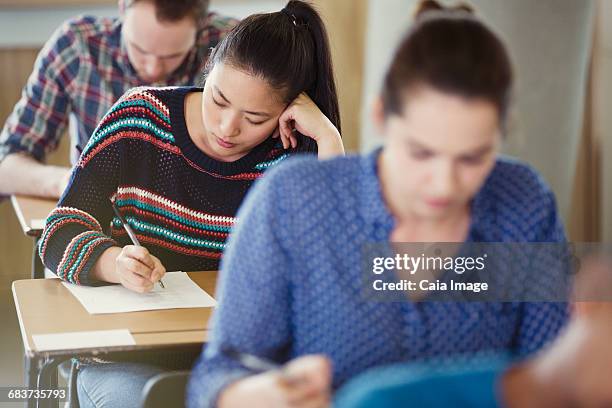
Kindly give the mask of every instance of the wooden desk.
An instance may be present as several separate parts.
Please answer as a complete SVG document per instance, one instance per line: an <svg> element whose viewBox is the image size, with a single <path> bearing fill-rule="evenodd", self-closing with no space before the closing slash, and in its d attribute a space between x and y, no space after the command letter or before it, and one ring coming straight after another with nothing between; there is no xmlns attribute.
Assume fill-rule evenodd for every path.
<svg viewBox="0 0 612 408"><path fill-rule="evenodd" d="M33 197L12 195L11 198L11 202L19 221L25 235L37 237L42 233L42 228L37 226L33 226L32 221L35 220L46 219L48 215L55 207L57 203L57 200L51 199L46 199Z"/></svg>
<svg viewBox="0 0 612 408"><path fill-rule="evenodd" d="M37 240L42 232L42 226L33 225L32 221L37 220L46 219L48 215L56 206L57 200L13 195L10 199L24 234L33 238L32 273L32 278L44 278L44 267L38 255L37 246Z"/></svg>
<svg viewBox="0 0 612 408"><path fill-rule="evenodd" d="M212 308L175 309L100 315L90 315L75 297L64 287L59 279L27 279L13 282L12 289L23 342L26 362L26 385L31 389L51 389L56 387L53 376L58 364L74 356L110 356L129 352L187 350L197 352L208 337ZM67 332L112 329L128 329L133 336L136 344L132 346L118 346L108 347L103 344L91 349L38 351L32 339L32 335ZM192 272L188 275L209 294L214 295L217 279L217 271ZM35 406L35 401L31 401L29 406Z"/></svg>

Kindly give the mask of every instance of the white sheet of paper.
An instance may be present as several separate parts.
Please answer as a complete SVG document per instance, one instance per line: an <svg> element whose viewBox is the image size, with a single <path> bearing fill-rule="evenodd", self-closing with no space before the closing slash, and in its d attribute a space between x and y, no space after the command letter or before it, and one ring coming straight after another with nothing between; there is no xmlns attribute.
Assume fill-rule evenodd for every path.
<svg viewBox="0 0 612 408"><path fill-rule="evenodd" d="M153 290L149 293L141 294L133 292L120 285L97 287L86 287L63 282L68 289L80 302L90 314L104 314L165 309L211 307L216 306L216 301L205 291L189 278L185 272L167 272L163 279L165 289L156 283Z"/></svg>
<svg viewBox="0 0 612 408"><path fill-rule="evenodd" d="M36 230L43 230L45 226L46 222L46 219L31 219L30 226L31 229Z"/></svg>
<svg viewBox="0 0 612 408"><path fill-rule="evenodd" d="M44 351L73 349L88 348L106 346L116 346L135 345L135 341L128 329L120 329L118 330L85 331L35 335L32 336L37 351Z"/></svg>

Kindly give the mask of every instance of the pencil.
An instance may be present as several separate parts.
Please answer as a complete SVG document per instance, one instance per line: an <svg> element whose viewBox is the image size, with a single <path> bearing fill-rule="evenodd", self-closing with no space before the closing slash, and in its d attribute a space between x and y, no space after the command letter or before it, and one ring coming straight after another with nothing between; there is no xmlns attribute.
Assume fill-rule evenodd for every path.
<svg viewBox="0 0 612 408"><path fill-rule="evenodd" d="M284 370L284 366L264 358L250 354L241 352L231 347L222 347L221 352L228 357L237 362L244 367L256 373L261 373L269 371L279 371L284 380L289 383L295 383L299 380L293 377Z"/></svg>
<svg viewBox="0 0 612 408"><path fill-rule="evenodd" d="M111 199L111 204L114 212L121 222L129 237L132 242L135 246L142 246L138 240L134 232L130 226L124 218L117 207L116 207L115 203ZM161 279L159 281L161 287L165 289L165 285Z"/></svg>

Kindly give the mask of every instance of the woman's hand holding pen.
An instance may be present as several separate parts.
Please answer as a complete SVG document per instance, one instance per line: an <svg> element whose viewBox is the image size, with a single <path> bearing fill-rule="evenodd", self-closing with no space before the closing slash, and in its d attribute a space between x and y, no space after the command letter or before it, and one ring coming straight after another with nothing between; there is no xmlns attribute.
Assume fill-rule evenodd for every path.
<svg viewBox="0 0 612 408"><path fill-rule="evenodd" d="M319 355L310 355L295 359L286 364L282 370L269 371L239 380L227 387L220 395L218 406L222 408L244 407L246 405L253 408L261 407L270 408L325 408L330 406L332 371L330 362L326 357Z"/></svg>
<svg viewBox="0 0 612 408"><path fill-rule="evenodd" d="M159 259L151 254L145 247L132 245L128 245L122 248L115 261L115 272L119 283L125 287L135 292L142 293L148 292L152 290L155 283L162 279L166 272L166 270Z"/></svg>
<svg viewBox="0 0 612 408"><path fill-rule="evenodd" d="M151 254L145 247L133 245L128 245L122 248L115 246L109 248L103 252L95 264L91 272L93 279L105 282L114 283L119 283L128 289L140 293L144 293L150 291L155 283L161 280L166 271L160 260Z"/></svg>
<svg viewBox="0 0 612 408"><path fill-rule="evenodd" d="M344 154L344 149L341 137L339 132L333 124L321 111L318 107L306 93L302 93L289 105L281 115L279 119L279 126L273 137L280 137L285 149L297 147L297 138L293 132L293 128L304 135L313 139L317 142L319 158L331 157Z"/></svg>

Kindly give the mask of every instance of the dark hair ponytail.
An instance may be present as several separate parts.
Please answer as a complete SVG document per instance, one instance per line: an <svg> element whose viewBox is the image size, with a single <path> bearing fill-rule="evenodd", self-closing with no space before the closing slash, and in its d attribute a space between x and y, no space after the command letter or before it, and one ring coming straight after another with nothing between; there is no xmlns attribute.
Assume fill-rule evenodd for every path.
<svg viewBox="0 0 612 408"><path fill-rule="evenodd" d="M464 4L447 8L432 0L427 0L420 3L415 16L416 21L402 40L387 71L383 84L382 97L385 114L401 114L405 96L412 90L421 86L427 86L445 92L471 98L482 98L494 104L498 110L502 129L504 126L510 100L513 75L510 60L505 47L499 38L486 26L473 16L471 7Z"/></svg>
<svg viewBox="0 0 612 408"><path fill-rule="evenodd" d="M301 93L305 91L319 108L340 131L340 117L329 43L327 33L322 20L315 9L309 4L303 1L291 0L282 11L272 13L251 15L243 20L220 42L211 55L205 71L205 76L216 63L226 63L244 71L264 79L273 87L281 91L285 102L289 103ZM316 151L316 143L311 138L300 137L304 150Z"/></svg>

